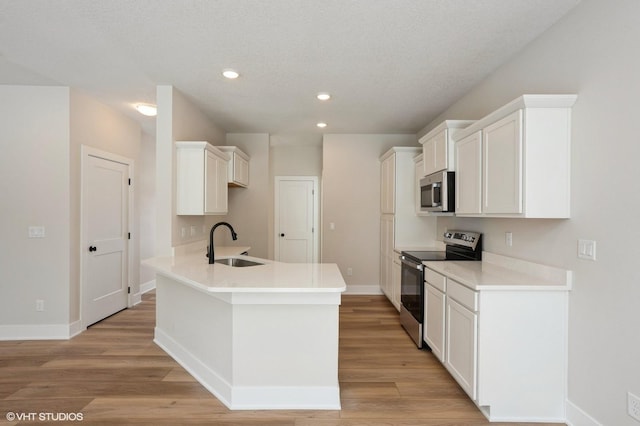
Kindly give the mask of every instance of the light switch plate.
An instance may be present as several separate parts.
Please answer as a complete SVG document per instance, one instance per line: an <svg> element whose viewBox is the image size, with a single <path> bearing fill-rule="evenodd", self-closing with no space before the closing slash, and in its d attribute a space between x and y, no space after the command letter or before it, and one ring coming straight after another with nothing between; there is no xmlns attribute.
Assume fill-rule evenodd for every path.
<svg viewBox="0 0 640 426"><path fill-rule="evenodd" d="M578 257L582 259L592 260L595 261L596 259L596 241L592 240L580 239L578 241Z"/></svg>

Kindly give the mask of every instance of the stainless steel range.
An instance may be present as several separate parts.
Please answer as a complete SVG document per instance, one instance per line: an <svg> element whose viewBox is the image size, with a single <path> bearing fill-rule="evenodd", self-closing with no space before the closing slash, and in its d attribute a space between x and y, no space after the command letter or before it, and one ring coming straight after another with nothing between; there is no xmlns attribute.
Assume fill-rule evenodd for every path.
<svg viewBox="0 0 640 426"><path fill-rule="evenodd" d="M477 261L481 260L482 248L482 234L468 231L446 231L443 240L446 245L444 251L403 251L400 257L402 264L401 287L401 303L400 320L402 325L420 349L426 345L423 340L424 300L424 270L423 261L443 261L450 260Z"/></svg>

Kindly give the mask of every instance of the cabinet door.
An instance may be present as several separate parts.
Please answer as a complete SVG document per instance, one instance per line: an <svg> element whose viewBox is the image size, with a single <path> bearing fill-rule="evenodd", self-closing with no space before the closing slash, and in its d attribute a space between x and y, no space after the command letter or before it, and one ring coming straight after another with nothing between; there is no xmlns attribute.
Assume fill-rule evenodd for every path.
<svg viewBox="0 0 640 426"><path fill-rule="evenodd" d="M401 264L398 258L398 254L394 250L393 254L392 275L392 302L398 311L400 311L401 301L400 302L401 290L400 286L401 284L401 274L402 276L401 268Z"/></svg>
<svg viewBox="0 0 640 426"><path fill-rule="evenodd" d="M228 210L227 201L228 197L227 178L228 173L227 170L228 164L227 160L221 158L209 151L206 151L205 168L205 174L206 178L205 183L205 214L226 214Z"/></svg>
<svg viewBox="0 0 640 426"><path fill-rule="evenodd" d="M434 159L435 155L434 138L429 138L422 144L423 156L423 177L433 173L434 165L435 160Z"/></svg>
<svg viewBox="0 0 640 426"><path fill-rule="evenodd" d="M394 154L382 161L381 168L381 213L386 214L395 214L395 165L396 155Z"/></svg>
<svg viewBox="0 0 640 426"><path fill-rule="evenodd" d="M456 155L456 176L455 189L456 205L455 210L458 215L469 215L480 214L482 211L482 139L482 132L478 131L457 142L455 147Z"/></svg>
<svg viewBox="0 0 640 426"><path fill-rule="evenodd" d="M449 297L446 298L446 317L447 327L445 351L445 366L467 394L474 400L476 399L477 355L477 314L476 314Z"/></svg>
<svg viewBox="0 0 640 426"><path fill-rule="evenodd" d="M447 131L446 129L436 135L433 139L433 169L432 173L433 173L447 169L448 161Z"/></svg>
<svg viewBox="0 0 640 426"><path fill-rule="evenodd" d="M522 190L523 186L522 161L522 111L520 110L483 129L483 212L489 214L519 214L523 212Z"/></svg>
<svg viewBox="0 0 640 426"><path fill-rule="evenodd" d="M424 333L424 339L432 350L432 353L442 362L444 362L445 311L446 298L444 293L438 289L426 283L424 295L425 295L425 323L423 327Z"/></svg>
<svg viewBox="0 0 640 426"><path fill-rule="evenodd" d="M233 182L239 185L247 187L249 183L249 166L248 161L243 158L239 155L233 153Z"/></svg>
<svg viewBox="0 0 640 426"><path fill-rule="evenodd" d="M393 302L393 272L392 267L393 261L394 229L394 215L383 215L381 218L381 223L380 276L380 285L381 289L388 299Z"/></svg>
<svg viewBox="0 0 640 426"><path fill-rule="evenodd" d="M429 175L446 169L448 164L447 130L443 128L443 130L427 140L423 144L424 176Z"/></svg>

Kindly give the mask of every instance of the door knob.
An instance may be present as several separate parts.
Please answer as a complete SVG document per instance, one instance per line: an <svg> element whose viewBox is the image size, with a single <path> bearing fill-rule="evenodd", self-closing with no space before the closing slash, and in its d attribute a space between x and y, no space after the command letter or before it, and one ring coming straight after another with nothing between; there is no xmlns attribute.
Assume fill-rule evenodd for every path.
<svg viewBox="0 0 640 426"><path fill-rule="evenodd" d="M286 234L282 233L281 232L280 237L284 237L285 235Z"/></svg>
<svg viewBox="0 0 640 426"><path fill-rule="evenodd" d="M90 253L91 252L97 251L97 248L94 246L90 246L89 249Z"/></svg>

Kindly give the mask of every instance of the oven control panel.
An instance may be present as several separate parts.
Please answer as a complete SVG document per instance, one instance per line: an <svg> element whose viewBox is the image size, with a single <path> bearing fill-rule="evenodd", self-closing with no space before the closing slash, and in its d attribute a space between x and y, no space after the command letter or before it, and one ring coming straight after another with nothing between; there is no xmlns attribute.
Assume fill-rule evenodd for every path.
<svg viewBox="0 0 640 426"><path fill-rule="evenodd" d="M454 244L463 246L468 247L475 250L477 244L480 238L481 234L479 233L468 231L446 231L444 234L444 242L448 244Z"/></svg>

